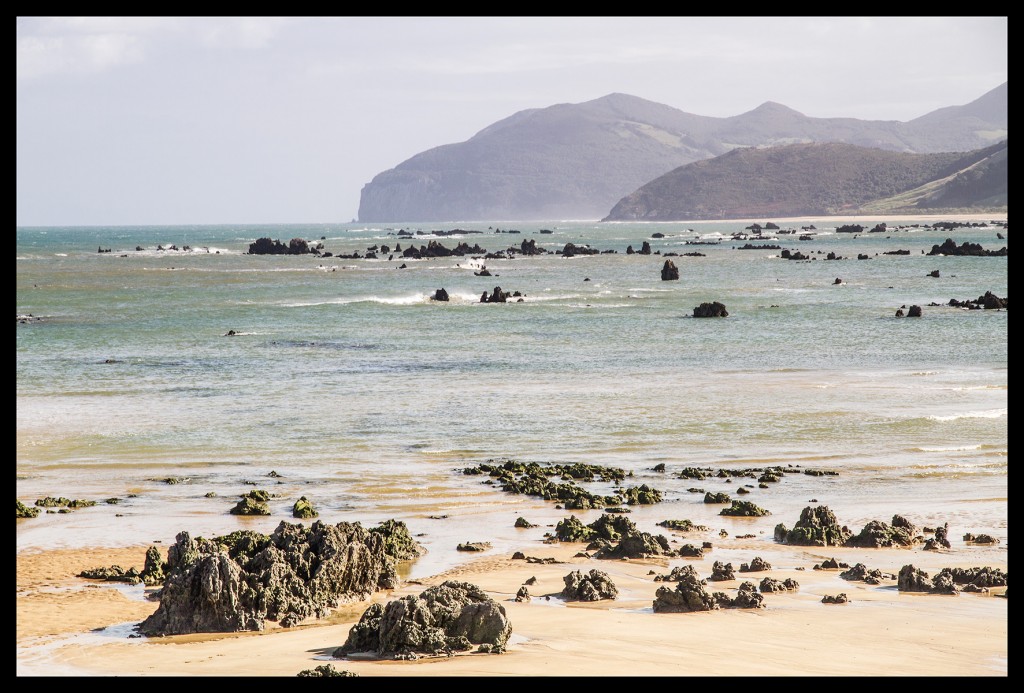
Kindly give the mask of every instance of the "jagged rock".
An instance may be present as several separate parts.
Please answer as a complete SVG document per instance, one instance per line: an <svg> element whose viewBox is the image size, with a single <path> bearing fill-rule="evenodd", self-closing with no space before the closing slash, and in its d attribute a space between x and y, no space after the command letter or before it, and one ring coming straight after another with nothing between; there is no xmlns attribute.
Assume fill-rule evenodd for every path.
<svg viewBox="0 0 1024 693"><path fill-rule="evenodd" d="M532 528L538 526L532 523L519 516L515 522L514 526L518 528Z"/></svg>
<svg viewBox="0 0 1024 693"><path fill-rule="evenodd" d="M332 526L317 521L310 527L282 522L270 536L244 530L211 540L191 538L187 532L178 533L175 545L169 548L166 572L158 610L137 627L142 635L153 636L206 632L262 631L268 619L288 628L309 617L323 618L342 602L368 598L374 591L395 588L399 581L394 561L410 557L388 553L412 541L402 522L367 530L357 523L342 522Z"/></svg>
<svg viewBox="0 0 1024 693"><path fill-rule="evenodd" d="M959 589L954 582L950 573L941 572L930 580L928 573L909 564L902 567L898 575L897 587L899 591L950 594L957 594Z"/></svg>
<svg viewBox="0 0 1024 693"><path fill-rule="evenodd" d="M1008 252L1005 246L998 251L986 250L979 244L964 241L959 247L952 239L947 238L941 245L933 245L931 250L926 254L930 255L983 256L1006 256Z"/></svg>
<svg viewBox="0 0 1024 693"><path fill-rule="evenodd" d="M782 581L769 577L764 577L760 584L760 590L762 593L773 592L794 591L799 589L799 583L791 578L788 578Z"/></svg>
<svg viewBox="0 0 1024 693"><path fill-rule="evenodd" d="M712 581L726 581L735 579L735 572L731 563L724 563L720 561L714 561L712 568L712 574L708 579Z"/></svg>
<svg viewBox="0 0 1024 693"><path fill-rule="evenodd" d="M676 555L681 557L700 558L704 558L704 550L702 547L698 547L692 544L685 544L676 551Z"/></svg>
<svg viewBox="0 0 1024 693"><path fill-rule="evenodd" d="M16 518L33 518L38 516L41 511L39 507L33 507L24 505L20 500L16 500Z"/></svg>
<svg viewBox="0 0 1024 693"><path fill-rule="evenodd" d="M848 596L844 593L840 593L836 595L824 595L821 601L822 603L831 604L844 604L849 602Z"/></svg>
<svg viewBox="0 0 1024 693"><path fill-rule="evenodd" d="M743 562L739 568L739 572L759 572L771 570L772 568L771 564L759 557L755 557L749 564Z"/></svg>
<svg viewBox="0 0 1024 693"><path fill-rule="evenodd" d="M738 589L736 597L730 598L724 593L718 592L713 595L721 608L764 608L763 595L757 591L757 587L752 582L743 582Z"/></svg>
<svg viewBox="0 0 1024 693"><path fill-rule="evenodd" d="M716 301L714 302L705 302L701 304L693 309L693 317L697 318L716 317L728 317L728 312L722 303Z"/></svg>
<svg viewBox="0 0 1024 693"><path fill-rule="evenodd" d="M575 571L563 577L565 586L560 595L565 599L573 601L587 601L614 600L618 594L618 590L607 573L592 568L586 576L580 571Z"/></svg>
<svg viewBox="0 0 1024 693"><path fill-rule="evenodd" d="M253 490L247 494L243 495L241 500L230 510L230 513L236 515L270 515L271 513L267 501L270 495L265 492L257 490Z"/></svg>
<svg viewBox="0 0 1024 693"><path fill-rule="evenodd" d="M334 651L333 656L338 659L355 652L374 652L380 658L392 657L399 658L414 653L436 655L471 650L475 644L481 652L502 653L513 630L503 606L492 599L479 587L467 582L449 580L428 588L417 596L410 595L386 604L375 603L366 609L358 622L351 629L345 644Z"/></svg>
<svg viewBox="0 0 1024 693"><path fill-rule="evenodd" d="M446 302L450 300L448 292L443 288L437 289L432 297L432 300L437 301Z"/></svg>
<svg viewBox="0 0 1024 693"><path fill-rule="evenodd" d="M731 503L732 501L731 497L725 493L717 493L707 492L704 497L704 503L710 504L727 503Z"/></svg>
<svg viewBox="0 0 1024 693"><path fill-rule="evenodd" d="M359 676L353 672L346 670L339 671L334 668L332 664L327 664L318 666L313 669L308 669L300 671L297 675L299 677L355 677Z"/></svg>
<svg viewBox="0 0 1024 693"><path fill-rule="evenodd" d="M465 543L461 543L457 545L457 551L474 552L480 552L488 550L493 546L488 542L469 542Z"/></svg>
<svg viewBox="0 0 1024 693"><path fill-rule="evenodd" d="M663 281L672 280L679 280L679 271L676 265L670 260L666 259L661 271L661 278Z"/></svg>
<svg viewBox="0 0 1024 693"><path fill-rule="evenodd" d="M876 548L898 546L911 546L923 540L918 536L916 527L900 515L893 515L892 526L880 521L871 521L863 528L859 534L849 537L843 545L850 547L869 548Z"/></svg>
<svg viewBox="0 0 1024 693"><path fill-rule="evenodd" d="M876 585L881 584L883 579L895 579L896 575L887 574L877 569L868 570L863 563L857 563L856 565L840 574L841 578L852 581L862 581L868 584Z"/></svg>
<svg viewBox="0 0 1024 693"><path fill-rule="evenodd" d="M705 588L705 581L701 580L692 566L682 566L677 574L675 568L672 573L673 579L679 577L674 588L663 586L657 589L653 603L653 612L658 613L682 613L700 611L709 611L719 609L720 605L715 599Z"/></svg>
<svg viewBox="0 0 1024 693"><path fill-rule="evenodd" d="M293 517L303 519L311 519L317 517L319 513L313 506L311 502L304 496L303 496L294 503L292 510Z"/></svg>
<svg viewBox="0 0 1024 693"><path fill-rule="evenodd" d="M783 544L813 546L843 546L851 534L850 530L839 524L835 516L827 506L807 506L801 513L801 517L792 529L788 529L781 523L776 526L774 532L775 541Z"/></svg>
<svg viewBox="0 0 1024 693"><path fill-rule="evenodd" d="M744 501L732 500L731 507L722 509L719 514L725 516L756 517L767 516L771 514L770 512L749 501Z"/></svg>
<svg viewBox="0 0 1024 693"><path fill-rule="evenodd" d="M911 305L907 312L907 317L922 317L922 310L920 306L916 305Z"/></svg>

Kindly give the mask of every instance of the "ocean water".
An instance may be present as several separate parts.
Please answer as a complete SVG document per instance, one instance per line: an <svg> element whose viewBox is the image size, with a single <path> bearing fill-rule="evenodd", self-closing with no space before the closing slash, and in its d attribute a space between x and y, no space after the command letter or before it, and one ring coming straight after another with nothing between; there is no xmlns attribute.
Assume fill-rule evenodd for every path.
<svg viewBox="0 0 1024 693"><path fill-rule="evenodd" d="M498 551L521 537L515 518L549 526L571 513L539 499L514 495L461 470L495 459L614 466L632 473L625 485L649 484L663 492L663 503L632 508L634 521L649 532L665 518L722 523L694 486L715 492L736 488L740 481L680 479L681 469L792 468L781 481L742 497L772 512L745 525L769 542L776 522L792 526L810 501L826 505L851 529L901 513L920 527L949 523L951 537L984 532L1001 540L982 560L1006 558L1008 430L1008 311L950 308L947 302L1009 293L1007 257L932 257L925 253L948 238L996 249L1006 246L1006 227L979 217L972 228L932 228L933 219L890 220L886 233L836 234L841 218L778 223L787 234L733 240L750 222L614 223L580 222L370 225L352 224L17 228L17 498L28 505L45 495L98 501L96 506L17 521L18 552L63 547L172 543L178 531L210 537L242 528L271 532L304 494L326 522L404 520L430 552L411 571L428 575L467 559L456 543L489 540ZM318 240L332 254L365 255L369 247L469 243L493 253L529 240L552 252L570 242L612 252L568 258L552 253L497 261L456 256L432 259L247 255L248 244L258 238ZM228 510L253 487L274 493L269 517L237 517ZM693 319L693 307L714 300L727 306L727 319ZM479 303L480 294L497 287L522 294L522 302ZM745 244L780 246L813 257L807 261L783 260L778 249L739 249ZM679 281L663 281L659 275L667 253L679 269ZM922 318L895 318L896 309L917 304ZM449 303L430 300L440 287L451 295ZM626 254L647 240L653 254ZM594 482L588 489L610 494L614 487ZM826 477L801 474L809 468L837 473ZM572 512L589 522L601 511ZM434 236L457 228L477 233Z"/></svg>

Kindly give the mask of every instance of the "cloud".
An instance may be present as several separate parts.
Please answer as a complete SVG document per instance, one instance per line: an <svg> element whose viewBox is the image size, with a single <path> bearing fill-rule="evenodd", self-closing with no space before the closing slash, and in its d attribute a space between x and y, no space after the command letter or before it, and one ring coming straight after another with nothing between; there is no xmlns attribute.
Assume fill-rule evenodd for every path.
<svg viewBox="0 0 1024 693"><path fill-rule="evenodd" d="M97 72L119 66L140 62L144 55L142 43L134 36L118 33L102 33L82 36L65 36L51 37L31 36L17 39L17 80L27 80L57 74Z"/></svg>

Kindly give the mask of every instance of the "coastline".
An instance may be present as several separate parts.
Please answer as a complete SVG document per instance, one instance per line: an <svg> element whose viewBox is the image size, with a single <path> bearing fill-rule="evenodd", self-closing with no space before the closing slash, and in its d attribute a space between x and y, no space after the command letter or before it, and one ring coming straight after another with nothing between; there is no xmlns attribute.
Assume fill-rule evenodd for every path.
<svg viewBox="0 0 1024 693"><path fill-rule="evenodd" d="M931 524L950 520L952 550L791 547L771 542L770 526L779 520L789 523L811 495L787 494L787 510L765 523L759 540L718 535L718 527L738 525L723 521L708 535L715 547L702 560L658 558L608 561L576 557L585 544L541 542L534 533L509 529L520 499L473 492L457 497L435 493L449 455L461 464L482 456L427 443L443 452L426 477L393 490L380 479L363 480L366 488L388 488L387 503L359 521L369 527L397 507L420 519L451 512L450 522L430 526L435 545L445 549L422 560L397 589L343 607L324 620L258 633L200 634L152 639L130 637L131 627L155 612L158 603L145 598L155 590L75 577L83 570L116 565L141 569L149 543L139 544L140 537L161 537L164 554L174 531L213 534L236 529L236 521L204 510L227 501L189 499L202 513L185 512L180 522L148 510L113 524L98 512L79 516L88 533L65 532L71 515L51 516L49 524L21 533L33 520L18 520L16 611L17 672L19 676L291 676L324 664L362 676L1002 676L1008 675L1008 606L1001 586L985 594L948 595L900 593L892 580L879 587L841 579L838 570L814 570L814 565L828 558L894 573L910 563L932 575L946 567L1007 569L1005 490L964 492L961 458L980 465L994 455L1005 488L1005 430L991 451L971 439L947 442L901 432L896 422L876 421L879 439L893 434L893 454L904 455L926 444L935 448L916 454L942 471L922 470L909 484L868 499L875 506L829 502L853 527L863 516L888 521L894 511ZM382 602L417 593L448 578L477 584L506 609L514 631L505 654L468 654L409 662L331 659L370 601ZM797 580L799 591L764 595L765 608L670 614L653 613L654 574L668 573L670 564L691 563L704 578L718 559L738 565L757 557L771 563L771 578ZM913 413L939 421L987 420L991 406L974 406L970 392L999 392L1005 429L1005 374L995 384L944 383L925 394L932 403L944 397L957 406ZM569 571L608 571L621 593L615 601L565 603L556 597ZM1004 214L980 215L814 217L775 220L781 225L834 221L855 223L1006 222ZM1002 545L991 547L970 546L961 540L964 531L990 531L990 525L974 525L977 506L1000 506ZM751 466L795 459L773 439L763 457L726 442L713 464L730 466L736 456ZM816 375L793 391L836 392L820 400L842 411L851 406L840 384ZM489 541L503 532L492 550L435 563L454 554L454 540ZM575 513L546 506L524 514L544 526ZM868 453L853 445L827 459L839 467L849 460L865 466ZM668 446L633 462L636 468L663 459L683 465ZM225 477L250 477L277 465L245 462ZM530 602L516 603L515 592L530 576L538 579ZM156 479L184 471L161 460L145 472ZM601 462L636 452L592 445ZM732 592L747 578L757 582L765 572L707 586ZM900 407L897 388L884 388L896 397L864 398L865 403ZM537 564L511 558L515 549L530 557L554 557L559 563ZM418 483L432 488L407 509L399 502L419 492ZM976 295L989 286L980 284L976 293L935 291L940 299ZM124 495L125 488L89 490L90 497ZM848 604L823 604L822 596L848 593ZM928 373L912 372L915 387L931 386ZM776 410L747 403L751 417ZM882 390L880 382L861 378L854 385ZM203 481L216 475L200 464L195 468ZM765 223L766 218L698 223ZM340 501L334 512L354 513ZM658 375L646 375L654 391ZM688 222L629 222L656 225ZM674 542L685 536L665 531ZM634 378L640 391L648 381ZM19 419L19 458L23 436ZM314 484L296 472L292 478ZM18 494L30 503L33 493Z"/></svg>

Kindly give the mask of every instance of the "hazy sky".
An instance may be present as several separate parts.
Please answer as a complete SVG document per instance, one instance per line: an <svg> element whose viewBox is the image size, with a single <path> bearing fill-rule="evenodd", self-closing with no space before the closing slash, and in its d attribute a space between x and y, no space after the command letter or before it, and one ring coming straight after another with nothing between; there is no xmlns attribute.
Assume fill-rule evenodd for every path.
<svg viewBox="0 0 1024 693"><path fill-rule="evenodd" d="M966 104L1008 80L1008 17L674 17L504 18L412 17L244 18L18 17L17 22L17 225L112 225L347 222L357 217L361 188L376 175L427 149L467 140L483 128L521 110L588 101L619 91L698 115L726 117L750 111L766 101L776 101L809 116L908 121L941 107Z"/></svg>

